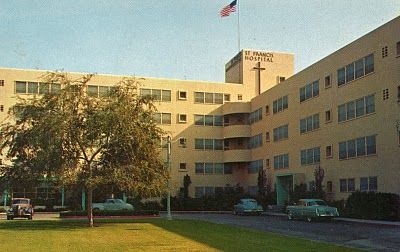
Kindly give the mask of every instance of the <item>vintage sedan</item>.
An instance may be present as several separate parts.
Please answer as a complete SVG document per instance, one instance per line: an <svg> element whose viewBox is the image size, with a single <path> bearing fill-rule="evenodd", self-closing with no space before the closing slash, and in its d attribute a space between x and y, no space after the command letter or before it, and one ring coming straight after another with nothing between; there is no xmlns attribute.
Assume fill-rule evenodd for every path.
<svg viewBox="0 0 400 252"><path fill-rule="evenodd" d="M128 210L133 211L134 209L132 205L128 203L126 203L121 199L106 199L104 203L93 203L92 207L93 211L112 210L110 211L117 210Z"/></svg>
<svg viewBox="0 0 400 252"><path fill-rule="evenodd" d="M234 206L233 214L238 215L252 214L256 214L260 215L263 211L263 209L261 205L259 205L255 199L245 198L244 199L240 199L239 203L235 205Z"/></svg>
<svg viewBox="0 0 400 252"><path fill-rule="evenodd" d="M33 208L31 204L31 200L27 198L13 198L11 201L11 206L9 210L7 212L7 220L12 220L15 218L26 218L30 220L31 220L34 214L34 212Z"/></svg>
<svg viewBox="0 0 400 252"><path fill-rule="evenodd" d="M320 219L332 219L339 216L337 208L333 207L329 207L323 200L319 199L300 199L296 205L287 206L287 215L289 220L297 218L302 219L306 219L309 223L313 220Z"/></svg>

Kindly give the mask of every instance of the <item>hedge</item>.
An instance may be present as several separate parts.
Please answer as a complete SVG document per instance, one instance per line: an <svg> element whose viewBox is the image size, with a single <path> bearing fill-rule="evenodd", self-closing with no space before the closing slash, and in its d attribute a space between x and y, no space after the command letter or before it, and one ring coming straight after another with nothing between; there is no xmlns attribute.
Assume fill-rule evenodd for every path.
<svg viewBox="0 0 400 252"><path fill-rule="evenodd" d="M120 210L116 211L104 210L102 211L94 211L93 214L95 216L133 216L154 215L159 215L159 211L157 210L140 210L134 211ZM67 211L63 212L60 212L60 217L77 216L87 216L87 211Z"/></svg>
<svg viewBox="0 0 400 252"><path fill-rule="evenodd" d="M346 214L348 217L357 218L379 220L400 220L400 196L396 194L390 193L364 192L355 192L350 195L348 199L345 208Z"/></svg>

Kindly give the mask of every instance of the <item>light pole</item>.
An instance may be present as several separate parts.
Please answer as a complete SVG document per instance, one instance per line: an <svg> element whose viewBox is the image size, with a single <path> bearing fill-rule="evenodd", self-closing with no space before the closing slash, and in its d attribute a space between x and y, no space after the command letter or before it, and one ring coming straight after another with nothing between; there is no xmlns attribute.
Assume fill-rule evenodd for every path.
<svg viewBox="0 0 400 252"><path fill-rule="evenodd" d="M170 201L171 195L170 181L171 165L170 157L171 155L171 138L169 135L167 138L167 163L168 171L169 175L167 183L168 188L167 203L167 218L168 220L172 220L171 209Z"/></svg>

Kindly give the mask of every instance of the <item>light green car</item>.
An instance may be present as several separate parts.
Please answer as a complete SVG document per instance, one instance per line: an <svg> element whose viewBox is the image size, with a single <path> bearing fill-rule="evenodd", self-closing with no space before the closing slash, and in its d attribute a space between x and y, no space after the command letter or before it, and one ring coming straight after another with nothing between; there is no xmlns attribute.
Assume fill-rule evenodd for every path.
<svg viewBox="0 0 400 252"><path fill-rule="evenodd" d="M287 207L287 215L289 220L296 219L296 218L301 219L306 219L309 223L313 220L320 219L332 219L339 216L337 208L333 207L329 207L323 200L319 199L300 199L297 204L293 205Z"/></svg>

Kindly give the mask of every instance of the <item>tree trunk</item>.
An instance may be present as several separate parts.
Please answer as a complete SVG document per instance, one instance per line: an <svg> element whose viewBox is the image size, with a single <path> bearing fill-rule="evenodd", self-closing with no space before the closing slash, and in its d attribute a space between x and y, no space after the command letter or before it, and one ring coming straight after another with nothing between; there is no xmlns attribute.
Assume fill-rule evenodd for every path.
<svg viewBox="0 0 400 252"><path fill-rule="evenodd" d="M92 188L88 188L87 195L87 215L89 223L89 227L93 227L93 219L92 202L93 190Z"/></svg>

